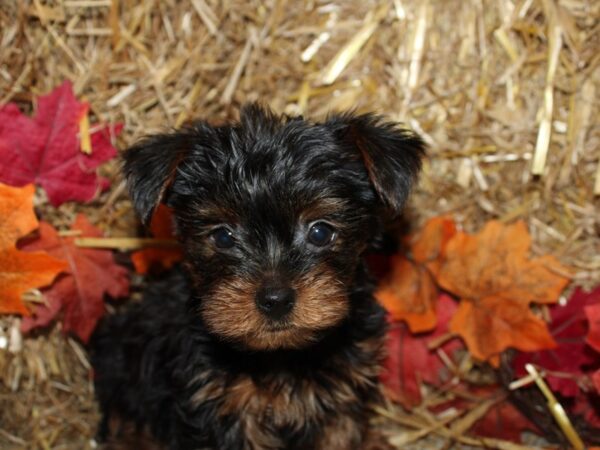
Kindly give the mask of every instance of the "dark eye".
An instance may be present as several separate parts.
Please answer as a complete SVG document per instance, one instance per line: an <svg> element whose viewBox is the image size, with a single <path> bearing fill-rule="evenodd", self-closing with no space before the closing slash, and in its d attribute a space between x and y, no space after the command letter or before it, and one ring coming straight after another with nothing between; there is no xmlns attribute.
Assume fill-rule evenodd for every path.
<svg viewBox="0 0 600 450"><path fill-rule="evenodd" d="M330 244L335 236L335 231L332 226L326 223L322 222L317 222L311 226L308 232L308 241L315 246L322 247Z"/></svg>
<svg viewBox="0 0 600 450"><path fill-rule="evenodd" d="M229 249L235 245L235 240L233 234L229 229L224 227L220 227L212 232L212 238L215 244L218 248L225 249Z"/></svg>

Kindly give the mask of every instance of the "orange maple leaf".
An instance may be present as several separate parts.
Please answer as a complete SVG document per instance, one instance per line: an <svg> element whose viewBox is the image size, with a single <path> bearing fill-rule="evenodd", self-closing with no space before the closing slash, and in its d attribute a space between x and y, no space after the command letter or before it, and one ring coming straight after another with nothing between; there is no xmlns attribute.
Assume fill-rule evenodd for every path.
<svg viewBox="0 0 600 450"><path fill-rule="evenodd" d="M157 266L166 269L170 268L174 264L182 259L182 251L180 247L169 245L171 246L160 248L150 248L134 252L131 256L136 272L142 274L146 274L152 267ZM157 209L151 221L150 230L153 236L158 239L170 240L174 238L172 215L171 209L161 203Z"/></svg>
<svg viewBox="0 0 600 450"><path fill-rule="evenodd" d="M456 232L455 222L447 216L440 216L429 220L420 232L408 239L409 251L407 255L400 254L394 255L391 259L391 272L380 284L375 296L391 315L393 319L405 321L413 333L429 331L435 327L437 322L436 312L436 303L439 295L437 287L426 265L436 261L444 255L446 245L449 240Z"/></svg>
<svg viewBox="0 0 600 450"><path fill-rule="evenodd" d="M548 255L532 259L528 258L531 239L524 222L520 221L508 226L496 221L489 221L479 234L471 235L459 232L447 244L444 257L439 261L429 266L441 287L461 298L458 310L450 322L450 330L462 336L471 354L479 359L497 363L499 353L510 347L525 351L532 351L553 348L556 344L543 320L532 313L530 303L555 303L570 279L562 275L569 272L553 257Z"/></svg>
<svg viewBox="0 0 600 450"><path fill-rule="evenodd" d="M34 189L33 185L28 185L22 188L13 188L0 183L0 313L17 313L29 316L29 312L22 300L22 295L29 290L50 284L58 274L66 268L66 263L50 256L43 252L24 252L16 249L16 240L30 233L38 227L38 222L33 211L33 199Z"/></svg>

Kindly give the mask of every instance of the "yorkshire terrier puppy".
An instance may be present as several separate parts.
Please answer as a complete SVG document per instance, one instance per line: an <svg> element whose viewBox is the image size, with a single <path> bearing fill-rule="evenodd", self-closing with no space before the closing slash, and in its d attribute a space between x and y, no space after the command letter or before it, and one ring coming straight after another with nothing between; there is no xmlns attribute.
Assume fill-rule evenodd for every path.
<svg viewBox="0 0 600 450"><path fill-rule="evenodd" d="M125 153L124 171L135 208L147 224L159 201L172 206L178 235L185 252L184 266L148 288L142 302L105 319L93 337L91 347L96 393L104 417L98 434L116 447L127 430L151 437L158 447L174 450L213 449L235 450L258 449L360 449L368 445L367 429L371 406L381 401L378 380L384 350L385 314L372 295L373 287L362 257L382 239L385 218L399 214L420 167L424 144L416 135L376 115L337 114L322 122L312 122L300 117L279 117L263 107L251 105L242 109L239 122L216 127L201 121L179 131L146 138Z"/></svg>

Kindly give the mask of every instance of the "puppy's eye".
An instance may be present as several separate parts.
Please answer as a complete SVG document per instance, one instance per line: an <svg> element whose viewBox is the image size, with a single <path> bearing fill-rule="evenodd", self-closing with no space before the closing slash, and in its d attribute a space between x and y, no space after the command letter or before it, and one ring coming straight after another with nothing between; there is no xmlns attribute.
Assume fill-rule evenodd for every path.
<svg viewBox="0 0 600 450"><path fill-rule="evenodd" d="M220 227L213 231L211 236L217 248L226 249L232 248L235 244L235 239L232 232L228 228Z"/></svg>
<svg viewBox="0 0 600 450"><path fill-rule="evenodd" d="M323 247L331 243L335 236L335 231L332 226L324 222L317 222L310 227L307 238L310 243L318 247Z"/></svg>

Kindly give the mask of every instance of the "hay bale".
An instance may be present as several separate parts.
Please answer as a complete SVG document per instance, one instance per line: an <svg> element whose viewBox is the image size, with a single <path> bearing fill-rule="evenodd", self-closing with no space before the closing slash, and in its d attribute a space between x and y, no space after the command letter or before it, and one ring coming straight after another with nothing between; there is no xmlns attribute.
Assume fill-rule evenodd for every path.
<svg viewBox="0 0 600 450"><path fill-rule="evenodd" d="M439 213L453 213L463 228L473 231L491 217L506 221L525 219L535 240L534 252L551 252L576 269L575 282L589 286L600 278L600 217L597 210L600 187L599 67L600 43L597 36L600 2L539 0L485 2L481 0L299 1L185 0L7 0L0 10L0 105L13 100L28 110L34 97L50 90L67 78L72 80L77 94L90 102L94 121L126 124L120 144L125 147L144 134L177 126L196 116L218 121L231 117L243 101L261 100L280 112L320 117L333 110L377 111L410 124L431 146L422 179L409 212L417 223ZM75 341L63 339L56 330L24 341L16 354L0 348L0 448L87 448L94 431L96 416L85 353ZM137 224L114 162L102 169L112 181L112 189L81 209L111 236L133 236ZM56 210L44 204L44 216L56 225L68 224L76 212L74 204ZM7 343L18 319L3 317L0 343Z"/></svg>

